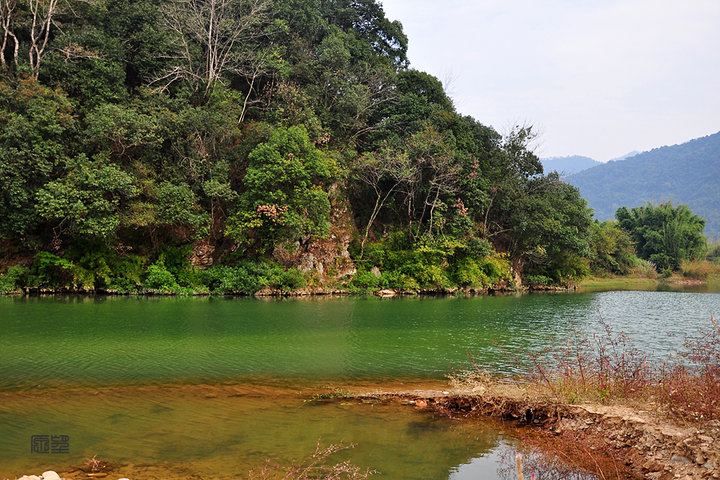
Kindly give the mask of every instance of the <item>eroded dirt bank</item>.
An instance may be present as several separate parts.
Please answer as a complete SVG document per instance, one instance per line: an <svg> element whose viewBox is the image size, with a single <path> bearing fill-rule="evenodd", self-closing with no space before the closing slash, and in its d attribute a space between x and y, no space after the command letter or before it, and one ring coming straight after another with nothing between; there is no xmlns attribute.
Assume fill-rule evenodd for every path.
<svg viewBox="0 0 720 480"><path fill-rule="evenodd" d="M409 392L376 392L358 395L358 398L372 398L403 402L455 417L490 416L513 420L535 432L540 431L562 448L563 444L581 445L587 452L609 455L623 464L624 469L631 477L656 480L720 478L720 422L714 421L698 424L678 425L648 411L622 406L589 404L571 405L513 395L477 394L461 394L444 391L413 391Z"/></svg>

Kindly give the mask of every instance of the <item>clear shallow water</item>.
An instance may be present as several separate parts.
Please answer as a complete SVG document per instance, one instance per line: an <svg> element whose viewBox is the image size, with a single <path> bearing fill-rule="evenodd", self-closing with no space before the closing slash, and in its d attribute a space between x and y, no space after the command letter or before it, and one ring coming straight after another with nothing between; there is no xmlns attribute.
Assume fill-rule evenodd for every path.
<svg viewBox="0 0 720 480"><path fill-rule="evenodd" d="M144 464L162 462L170 477L198 475L204 478L228 478L228 471L236 478L245 478L250 468L262 466L267 458L300 459L312 453L317 443L356 443L357 447L332 457L337 461L349 458L357 465L382 472L382 478L419 480L444 478L465 479L462 467L475 459L491 479L496 477L497 459L493 451L506 443L496 424L457 421L434 417L410 407L391 405L333 402L306 403L296 396L279 395L271 389L256 391L218 387L192 389L175 388L108 392L92 395L73 393L53 397L33 395L7 398L0 407L0 422L6 430L0 438L0 479L21 473L39 472L62 465L78 464L94 455L120 463ZM70 455L27 455L30 435L46 432L69 435ZM131 468L122 473L130 478L145 477L140 470Z"/></svg>
<svg viewBox="0 0 720 480"><path fill-rule="evenodd" d="M495 370L512 374L514 366L492 346L496 340L512 351L537 351L576 332L587 333L599 330L601 317L617 331L625 331L640 348L659 360L681 348L685 337L710 324L710 315L720 313L720 294L669 292L591 292L571 294L456 298L330 298L271 301L253 299L48 297L44 298L0 298L0 478L61 468L95 455L119 463L160 465L180 478L195 475L213 479L231 473L240 478L267 458L296 459L311 453L316 442L354 442L359 445L346 455L359 465L383 472L382 478L436 478L462 480L473 478L504 478L501 453L513 444L498 425L461 423L433 417L409 407L334 403L309 405L302 402L311 392L349 383L382 384L420 380L439 381L454 367L466 365L469 351ZM70 434L71 454L47 457L28 454L31 434ZM134 466L124 475L130 478L152 478L152 473Z"/></svg>

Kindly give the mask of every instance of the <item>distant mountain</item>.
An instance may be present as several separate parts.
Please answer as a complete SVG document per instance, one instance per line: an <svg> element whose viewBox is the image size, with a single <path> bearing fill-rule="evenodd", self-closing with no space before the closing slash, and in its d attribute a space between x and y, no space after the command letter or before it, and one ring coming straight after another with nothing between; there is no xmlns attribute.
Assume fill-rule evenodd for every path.
<svg viewBox="0 0 720 480"><path fill-rule="evenodd" d="M643 205L648 202L661 203L670 200L676 205L685 204L694 212L707 220L705 234L714 238L720 234L720 132L679 145L662 147L632 156L628 159L610 162L576 173L566 180L578 188L600 221L614 218L615 211L621 206L634 207Z"/></svg>
<svg viewBox="0 0 720 480"><path fill-rule="evenodd" d="M608 161L619 161L627 159L641 153L641 152L636 150L631 152L630 152L622 156L614 158Z"/></svg>
<svg viewBox="0 0 720 480"><path fill-rule="evenodd" d="M568 176L601 164L602 163L588 157L575 155L576 156L557 157L553 157L541 159L545 173L556 171L562 175L560 176Z"/></svg>

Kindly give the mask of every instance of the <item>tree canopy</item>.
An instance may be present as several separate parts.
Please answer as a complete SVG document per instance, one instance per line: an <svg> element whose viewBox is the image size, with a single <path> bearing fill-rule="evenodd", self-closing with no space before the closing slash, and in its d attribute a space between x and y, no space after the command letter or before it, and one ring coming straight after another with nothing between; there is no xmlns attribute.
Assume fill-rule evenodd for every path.
<svg viewBox="0 0 720 480"><path fill-rule="evenodd" d="M682 260L696 260L704 256L706 248L706 240L703 234L705 220L698 216L693 214L687 206L681 205L675 207L668 202L657 206L650 204L630 209L623 207L617 210L616 217L620 227L628 233L635 243L638 256L653 263L660 269L666 269L677 270Z"/></svg>
<svg viewBox="0 0 720 480"><path fill-rule="evenodd" d="M62 271L72 285L140 289L214 288L244 292L262 286L354 281L345 262L356 265L357 285L434 288L510 282L510 269L569 283L587 272L592 215L577 190L554 175L545 175L531 147L535 132L521 125L504 135L472 118L459 114L437 77L411 68L407 57L408 40L399 22L389 20L377 0L67 0L0 0L0 241L8 264L23 263L37 273ZM214 273L190 273L189 260L195 265Z"/></svg>

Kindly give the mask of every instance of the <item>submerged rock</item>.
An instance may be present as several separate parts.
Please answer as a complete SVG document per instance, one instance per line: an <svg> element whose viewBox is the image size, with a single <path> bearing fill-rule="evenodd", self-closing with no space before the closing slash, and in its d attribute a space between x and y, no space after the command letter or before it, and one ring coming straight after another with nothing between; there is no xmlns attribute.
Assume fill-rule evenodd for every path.
<svg viewBox="0 0 720 480"><path fill-rule="evenodd" d="M47 471L42 474L42 476L43 480L61 480L61 477L54 471Z"/></svg>

